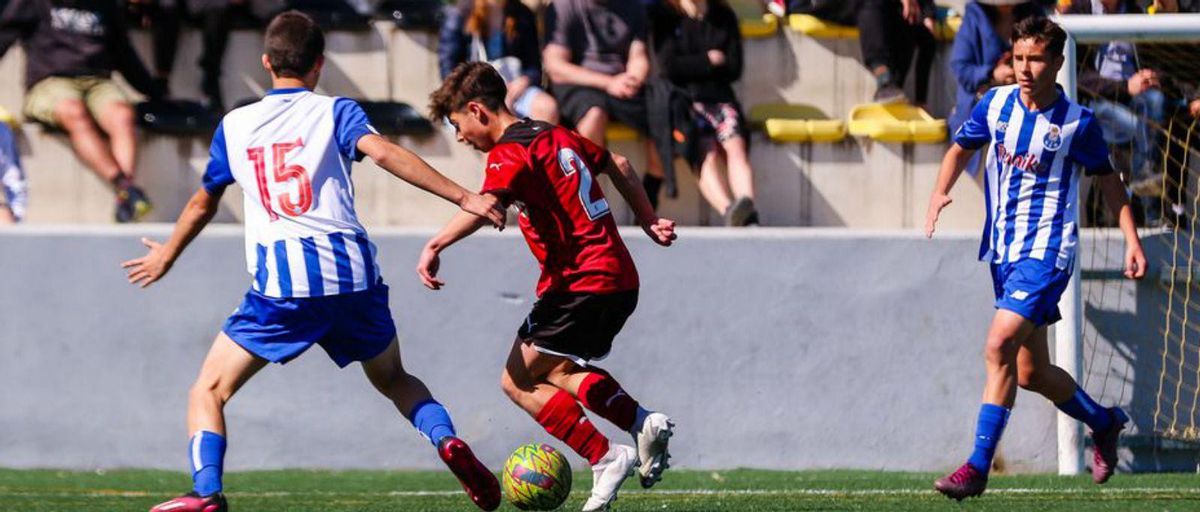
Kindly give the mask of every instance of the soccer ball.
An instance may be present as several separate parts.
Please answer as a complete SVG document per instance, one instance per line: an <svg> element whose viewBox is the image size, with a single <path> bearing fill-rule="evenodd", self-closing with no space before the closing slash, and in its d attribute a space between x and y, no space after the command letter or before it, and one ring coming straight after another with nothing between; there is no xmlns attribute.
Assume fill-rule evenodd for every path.
<svg viewBox="0 0 1200 512"><path fill-rule="evenodd" d="M520 446L507 460L502 477L502 486L509 502L520 510L552 510L560 507L567 498L570 492L572 475L568 461L563 454L547 444L531 444Z"/></svg>

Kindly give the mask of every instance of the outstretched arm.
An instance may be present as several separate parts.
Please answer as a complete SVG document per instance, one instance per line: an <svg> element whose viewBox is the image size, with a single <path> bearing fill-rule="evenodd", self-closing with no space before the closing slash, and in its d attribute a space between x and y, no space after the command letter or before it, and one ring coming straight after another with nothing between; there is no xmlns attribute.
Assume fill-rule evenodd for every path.
<svg viewBox="0 0 1200 512"><path fill-rule="evenodd" d="M433 290L439 290L446 283L437 277L440 265L440 252L456 242L469 236L485 225L487 220L465 212L460 212L452 218L446 226L426 244L419 259L416 271L422 283L427 287ZM496 199L493 194L484 194L484 197Z"/></svg>
<svg viewBox="0 0 1200 512"><path fill-rule="evenodd" d="M940 212L953 201L949 195L950 191L961 174L967 162L977 150L967 149L956 143L951 145L945 156L941 165L937 181L929 202L925 227L925 235L929 238L933 237Z"/></svg>
<svg viewBox="0 0 1200 512"><path fill-rule="evenodd" d="M1140 279L1144 277L1147 269L1146 258L1136 230L1136 225L1125 187L1117 173L1111 173L1096 177L1095 183L1100 189L1105 201L1113 215L1119 219L1119 227L1123 234L1126 242L1126 252L1124 262L1124 274L1127 279Z"/></svg>
<svg viewBox="0 0 1200 512"><path fill-rule="evenodd" d="M166 274L183 251L211 220L218 210L220 195L212 195L202 187L192 197L182 211L170 238L164 245L143 237L141 242L149 249L145 256L124 262L121 266L127 270L130 284L139 285L144 288L159 280Z"/></svg>
<svg viewBox="0 0 1200 512"><path fill-rule="evenodd" d="M674 231L676 221L660 218L656 213L640 182L638 175L630 162L624 156L614 153L610 153L611 157L603 172L609 175L614 185L620 194L632 208L638 223L650 238L660 245L670 246L677 237Z"/></svg>
<svg viewBox="0 0 1200 512"><path fill-rule="evenodd" d="M390 142L378 135L370 134L358 138L357 149L374 160L379 166L400 179L457 205L464 211L487 219L499 229L503 229L505 218L504 208L493 195L490 199L470 192L440 173L418 156L410 151Z"/></svg>

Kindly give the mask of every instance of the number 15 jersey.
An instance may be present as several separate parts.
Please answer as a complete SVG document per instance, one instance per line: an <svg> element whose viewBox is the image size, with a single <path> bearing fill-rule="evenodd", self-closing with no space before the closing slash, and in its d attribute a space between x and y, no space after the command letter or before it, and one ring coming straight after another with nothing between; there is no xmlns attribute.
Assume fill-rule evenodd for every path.
<svg viewBox="0 0 1200 512"><path fill-rule="evenodd" d="M637 270L620 236L604 195L595 175L607 166L611 158L609 152L574 132L547 123L524 120L509 127L498 143L489 153L482 193L492 193L517 206L521 211L519 226L542 270L536 294L569 292L605 294L638 289L639 284Z"/></svg>
<svg viewBox="0 0 1200 512"><path fill-rule="evenodd" d="M254 278L252 288L263 296L283 298L328 296L365 290L381 283L374 247L357 218L354 206L354 189L350 174L352 161L362 160L356 146L360 137L375 132L360 106L352 100L323 96L304 89L276 89L260 101L234 110L225 116L214 135L202 186L211 194L217 195L236 180L243 190L247 269Z"/></svg>

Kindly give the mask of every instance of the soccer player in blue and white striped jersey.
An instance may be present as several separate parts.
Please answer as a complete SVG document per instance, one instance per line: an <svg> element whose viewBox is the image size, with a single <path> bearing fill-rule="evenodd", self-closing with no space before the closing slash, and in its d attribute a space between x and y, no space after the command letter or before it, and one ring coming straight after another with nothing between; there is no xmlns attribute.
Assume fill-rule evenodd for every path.
<svg viewBox="0 0 1200 512"><path fill-rule="evenodd" d="M269 362L286 363L318 343L340 367L360 361L368 378L433 445L478 507L491 511L499 506L500 492L496 478L456 435L449 414L419 379L405 372L375 249L355 214L351 163L366 156L397 177L454 203L502 229L506 215L496 199L473 194L437 172L420 158L379 136L355 101L313 93L323 64L324 36L310 17L294 11L276 16L266 31L263 65L272 75L274 89L260 101L228 113L215 133L203 183L183 211L167 244L142 240L149 250L145 256L125 263L131 283L145 287L163 277L184 249L214 216L226 186L238 182L244 195L247 264L254 283L217 337L189 394L188 431L192 436L188 451L194 482L193 491L150 509L155 512L221 512L227 509L221 478L225 448L224 405L242 385Z"/></svg>
<svg viewBox="0 0 1200 512"><path fill-rule="evenodd" d="M948 193L975 151L986 146L986 174L987 216L979 258L990 262L997 307L985 345L987 379L977 423L975 450L963 467L934 483L938 491L958 500L984 492L993 455L1014 403L1018 386L1045 396L1064 412L1091 427L1095 450L1092 470L1094 482L1103 483L1111 476L1117 461L1117 440L1129 417L1118 407L1102 408L1062 369L1050 363L1046 327L1060 319L1057 304L1073 272L1078 233L1077 201L1083 172L1089 174L1118 219L1126 241L1125 277L1138 280L1146 273L1146 262L1123 184L1112 168L1098 122L1091 111L1069 100L1054 82L1063 63L1064 31L1047 18L1033 18L1020 22L1013 30L1013 63L1018 85L998 87L987 92L954 137L954 143L946 154L928 209L925 234L932 238L940 211L951 203Z"/></svg>

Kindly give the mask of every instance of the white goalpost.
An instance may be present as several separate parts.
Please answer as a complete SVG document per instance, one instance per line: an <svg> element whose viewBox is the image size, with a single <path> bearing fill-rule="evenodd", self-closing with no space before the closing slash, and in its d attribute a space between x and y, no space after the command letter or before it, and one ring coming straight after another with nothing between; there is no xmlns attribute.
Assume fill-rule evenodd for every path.
<svg viewBox="0 0 1200 512"><path fill-rule="evenodd" d="M1111 41L1150 42L1163 43L1200 40L1200 14L1161 14L1157 15L1071 15L1057 16L1053 19L1065 29L1069 37L1064 50L1066 61L1057 79L1072 100L1078 100L1076 75L1078 57L1077 44L1099 44ZM1077 251L1073 277L1059 304L1063 319L1054 326L1056 364L1064 369L1079 381L1083 374L1083 339L1084 317L1079 249ZM1085 466L1082 425L1059 411L1057 429L1058 451L1058 470L1060 475L1074 475L1082 472ZM1083 209L1080 203L1074 205L1082 220Z"/></svg>

